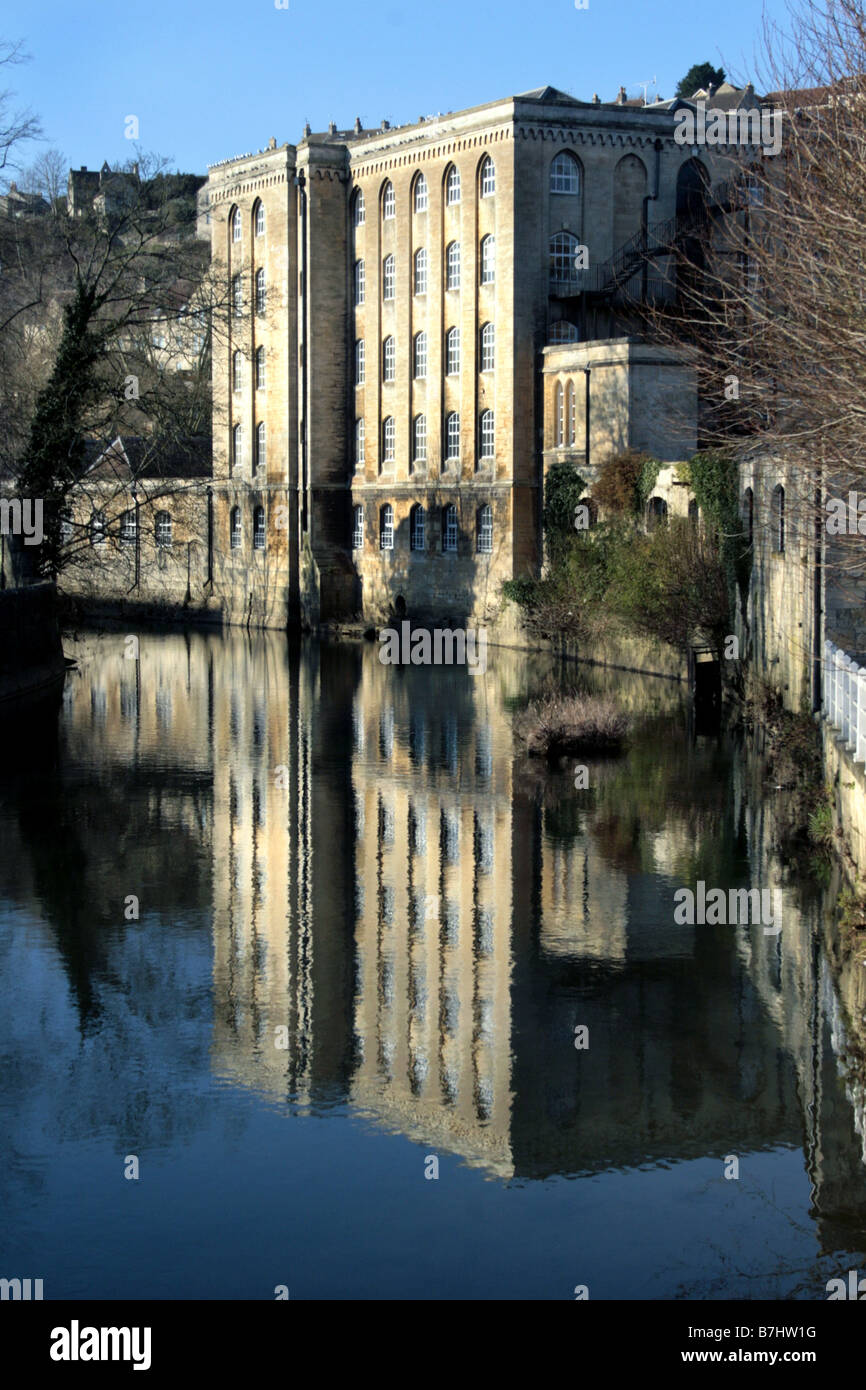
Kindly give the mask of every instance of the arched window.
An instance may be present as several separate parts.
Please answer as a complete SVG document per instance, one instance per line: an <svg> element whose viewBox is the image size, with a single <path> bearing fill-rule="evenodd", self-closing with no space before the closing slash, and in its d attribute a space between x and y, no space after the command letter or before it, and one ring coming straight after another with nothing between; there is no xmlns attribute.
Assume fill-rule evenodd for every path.
<svg viewBox="0 0 866 1390"><path fill-rule="evenodd" d="M396 430L394 418L389 416L384 419L383 426L383 449L382 453L383 461L387 463L395 461L396 453Z"/></svg>
<svg viewBox="0 0 866 1390"><path fill-rule="evenodd" d="M415 253L414 262L414 295L422 295L427 293L428 257L426 248L421 248Z"/></svg>
<svg viewBox="0 0 866 1390"><path fill-rule="evenodd" d="M106 522L103 513L97 513L92 517L91 528L91 544L96 547L100 547L106 545Z"/></svg>
<svg viewBox="0 0 866 1390"><path fill-rule="evenodd" d="M560 231L551 237L549 245L549 264L550 278L552 282L574 282L577 278L575 262L579 244L577 238L569 232Z"/></svg>
<svg viewBox="0 0 866 1390"><path fill-rule="evenodd" d="M784 553L785 549L786 535L785 501L785 488L778 484L774 489L772 494L771 513L773 548L776 553Z"/></svg>
<svg viewBox="0 0 866 1390"><path fill-rule="evenodd" d="M460 459L460 415L456 412L450 412L446 420L446 459L450 461Z"/></svg>
<svg viewBox="0 0 866 1390"><path fill-rule="evenodd" d="M481 284L489 284L495 282L495 236L489 235L482 239L480 248Z"/></svg>
<svg viewBox="0 0 866 1390"><path fill-rule="evenodd" d="M384 258L383 267L383 300L388 301L395 299L395 258L391 253Z"/></svg>
<svg viewBox="0 0 866 1390"><path fill-rule="evenodd" d="M355 341L355 386L363 385L365 381L365 343L363 338Z"/></svg>
<svg viewBox="0 0 866 1390"><path fill-rule="evenodd" d="M495 167L492 160L489 156L485 156L480 167L480 190L482 198L495 195Z"/></svg>
<svg viewBox="0 0 866 1390"><path fill-rule="evenodd" d="M120 532L120 539L122 543L129 544L134 544L137 538L137 521L135 509L130 509L123 512L121 519Z"/></svg>
<svg viewBox="0 0 866 1390"><path fill-rule="evenodd" d="M260 268L256 271L255 284L256 314L263 315L266 309L266 280L264 268Z"/></svg>
<svg viewBox="0 0 866 1390"><path fill-rule="evenodd" d="M257 237L265 235L265 211L262 201L256 203L254 219L255 234Z"/></svg>
<svg viewBox="0 0 866 1390"><path fill-rule="evenodd" d="M255 550L264 550L266 541L265 516L264 506L256 505L253 511L253 545Z"/></svg>
<svg viewBox="0 0 866 1390"><path fill-rule="evenodd" d="M364 543L364 509L363 505L354 505L353 510L352 547L355 550L363 549Z"/></svg>
<svg viewBox="0 0 866 1390"><path fill-rule="evenodd" d="M458 548L458 524L457 509L454 504L448 504L443 508L442 519L442 550L446 553L456 553Z"/></svg>
<svg viewBox="0 0 866 1390"><path fill-rule="evenodd" d="M480 368L482 372L495 370L495 329L493 323L487 323L482 326L481 333L481 355Z"/></svg>
<svg viewBox="0 0 866 1390"><path fill-rule="evenodd" d="M363 417L358 417L355 422L355 464L357 468L363 468L365 461L365 421Z"/></svg>
<svg viewBox="0 0 866 1390"><path fill-rule="evenodd" d="M751 547L753 543L754 523L754 495L751 487L747 487L744 493L742 511L742 520L747 532L748 539L748 543Z"/></svg>
<svg viewBox="0 0 866 1390"><path fill-rule="evenodd" d="M564 413L564 393L562 383L557 381L554 393L554 442L557 447L563 446L565 440Z"/></svg>
<svg viewBox="0 0 866 1390"><path fill-rule="evenodd" d="M394 189L392 184L389 180L384 187L382 199L383 217L384 220L390 220L396 217L396 201Z"/></svg>
<svg viewBox="0 0 866 1390"><path fill-rule="evenodd" d="M416 552L424 552L425 546L426 516L424 506L417 504L412 507L410 514L410 550Z"/></svg>
<svg viewBox="0 0 866 1390"><path fill-rule="evenodd" d="M495 426L494 411L485 409L480 418L480 459L485 460L493 459L495 451Z"/></svg>
<svg viewBox="0 0 866 1390"><path fill-rule="evenodd" d="M451 165L448 170L446 178L446 201L448 205L454 205L460 203L461 199L461 182L459 172L455 166Z"/></svg>
<svg viewBox="0 0 866 1390"><path fill-rule="evenodd" d="M157 547L162 548L169 548L172 544L172 520L169 512L162 510L156 513L155 522L155 538Z"/></svg>
<svg viewBox="0 0 866 1390"><path fill-rule="evenodd" d="M232 360L232 384L234 393L242 391L243 377L243 357L241 351L237 350L233 353Z"/></svg>
<svg viewBox="0 0 866 1390"><path fill-rule="evenodd" d="M266 352L264 346L259 346L256 351L255 362L256 386L256 390L264 390L266 385Z"/></svg>
<svg viewBox="0 0 866 1390"><path fill-rule="evenodd" d="M242 526L240 508L236 506L231 510L230 519L230 546L232 550L240 549L242 544Z"/></svg>
<svg viewBox="0 0 866 1390"><path fill-rule="evenodd" d="M556 194L577 195L580 190L580 167L574 156L566 152L561 152L556 155L551 164L550 171L550 192Z"/></svg>
<svg viewBox="0 0 866 1390"><path fill-rule="evenodd" d="M419 174L415 183L414 194L414 210L416 214L428 212L428 186L424 174Z"/></svg>
<svg viewBox="0 0 866 1390"><path fill-rule="evenodd" d="M552 325L550 333L550 343L562 343L579 341L579 331L576 325L566 320L560 320Z"/></svg>
<svg viewBox="0 0 866 1390"><path fill-rule="evenodd" d="M68 545L72 541L75 530L72 513L68 510L64 509L61 514L60 521L60 539L61 545Z"/></svg>
<svg viewBox="0 0 866 1390"><path fill-rule="evenodd" d="M383 378L386 383L395 381L396 377L396 348L394 336L389 336L384 340L383 349Z"/></svg>
<svg viewBox="0 0 866 1390"><path fill-rule="evenodd" d="M649 499L647 506L647 525L650 530L654 529L659 525L667 522L668 514L668 508L667 503L662 497L654 496Z"/></svg>
<svg viewBox="0 0 866 1390"><path fill-rule="evenodd" d="M266 467L266 427L264 422L260 422L257 426L256 433L256 447L255 466L257 470Z"/></svg>
<svg viewBox="0 0 866 1390"><path fill-rule="evenodd" d="M365 263L363 259L360 259L355 262L354 269L354 303L356 307L364 304L365 300Z"/></svg>
<svg viewBox="0 0 866 1390"><path fill-rule="evenodd" d="M427 423L425 414L418 414L413 421L413 463L421 463L426 461L427 453Z"/></svg>
<svg viewBox="0 0 866 1390"><path fill-rule="evenodd" d="M238 468L242 465L243 445L243 425L239 423L234 426L232 433L232 464L234 468Z"/></svg>
<svg viewBox="0 0 866 1390"><path fill-rule="evenodd" d="M476 549L478 553L492 553L493 547L493 526L492 509L489 504L484 504L477 509L476 520Z"/></svg>
<svg viewBox="0 0 866 1390"><path fill-rule="evenodd" d="M231 229L232 241L236 243L242 241L242 216L239 208L235 207L231 216Z"/></svg>
<svg viewBox="0 0 866 1390"><path fill-rule="evenodd" d="M357 188L354 195L352 207L352 219L354 227L359 227L365 225L365 203L363 191Z"/></svg>
<svg viewBox="0 0 866 1390"><path fill-rule="evenodd" d="M416 379L421 378L425 378L427 374L427 333L423 331L415 335L413 356L414 360L414 376Z"/></svg>
<svg viewBox="0 0 866 1390"><path fill-rule="evenodd" d="M380 512L380 550L394 550L394 519L393 506L385 503Z"/></svg>
<svg viewBox="0 0 866 1390"><path fill-rule="evenodd" d="M446 333L446 375L452 375L459 374L460 368L460 329L453 327Z"/></svg>
<svg viewBox="0 0 866 1390"><path fill-rule="evenodd" d="M566 388L565 411L565 439L568 445L573 446L576 441L576 396L574 382L570 380L567 384Z"/></svg>
<svg viewBox="0 0 866 1390"><path fill-rule="evenodd" d="M448 244L446 255L446 289L455 291L460 289L461 269L461 262L460 243L455 241Z"/></svg>
<svg viewBox="0 0 866 1390"><path fill-rule="evenodd" d="M241 274L237 274L232 279L232 299L234 316L237 318L242 316L244 311L243 294L243 278Z"/></svg>

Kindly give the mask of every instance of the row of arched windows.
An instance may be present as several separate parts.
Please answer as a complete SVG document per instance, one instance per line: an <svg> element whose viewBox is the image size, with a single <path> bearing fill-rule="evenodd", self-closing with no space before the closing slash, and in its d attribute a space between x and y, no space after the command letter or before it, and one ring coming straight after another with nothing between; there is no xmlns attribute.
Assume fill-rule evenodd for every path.
<svg viewBox="0 0 866 1390"><path fill-rule="evenodd" d="M496 270L496 247L495 238L492 234L482 237L479 248L479 280L482 285L495 284ZM446 290L459 290L461 286L461 262L460 243L452 240L445 249ZM413 260L413 294L417 296L426 295L428 286L428 251L423 246L415 252ZM394 254L388 254L382 261L382 298L385 303L396 299L396 263ZM366 268L364 259L358 259L353 266L353 298L355 307L362 307L366 301Z"/></svg>
<svg viewBox="0 0 866 1390"><path fill-rule="evenodd" d="M493 410L484 410L479 417L478 436L479 461L492 461L495 456L495 418ZM415 415L412 422L412 464L426 463L428 434L426 414ZM446 415L444 437L446 462L459 460L460 455L460 416L458 412L452 412ZM392 415L383 420L381 430L381 459L383 464L395 463L396 459L396 421ZM355 421L355 467L362 468L365 462L365 423L362 417Z"/></svg>
<svg viewBox="0 0 866 1390"><path fill-rule="evenodd" d="M263 551L266 547L266 533L265 510L262 505L255 505L252 510L252 531L253 549ZM239 550L243 548L244 532L241 508L237 505L230 510L230 546L232 550Z"/></svg>
<svg viewBox="0 0 866 1390"><path fill-rule="evenodd" d="M783 554L786 550L787 528L785 489L780 483L774 487L771 497L770 517L771 525L771 543L775 553ZM753 545L754 535L754 494L751 487L747 487L744 492L742 503L742 520L747 532L749 545Z"/></svg>
<svg viewBox="0 0 866 1390"><path fill-rule="evenodd" d="M261 346L256 349L254 360L254 367L255 389L264 391L266 384L266 349ZM232 388L234 392L239 392L243 389L244 366L244 354L239 350L235 350L232 356Z"/></svg>
<svg viewBox="0 0 866 1390"><path fill-rule="evenodd" d="M475 520L475 551L480 554L490 554L493 550L493 520L492 507L485 503L477 508ZM459 533L458 511L455 503L445 504L441 511L441 549L443 553L457 553ZM410 550L417 553L427 551L427 512L423 505L417 504L411 508L409 516L409 530ZM395 547L394 510L392 504L386 503L379 510L379 550L392 551ZM363 550L365 542L365 520L364 505L358 504L353 507L352 549Z"/></svg>
<svg viewBox="0 0 866 1390"><path fill-rule="evenodd" d="M231 287L231 298L233 317L238 318L243 317L245 310L244 287L244 278L241 272L232 276ZM260 317L266 313L267 301L267 290L266 275L263 268L258 268L255 273L254 280L254 295L255 311Z"/></svg>
<svg viewBox="0 0 866 1390"><path fill-rule="evenodd" d="M260 422L256 425L254 437L253 472L265 468L267 462L266 445L266 427L264 422ZM231 438L231 462L233 471L243 466L244 458L245 435L243 424L239 422L233 426Z"/></svg>
<svg viewBox="0 0 866 1390"><path fill-rule="evenodd" d="M156 545L160 548L169 548L172 544L172 519L170 513L162 509L154 515L154 537ZM134 544L138 539L138 521L135 509L129 509L120 516L119 538L122 544ZM108 536L107 521L104 513L98 512L91 519L90 536L91 544L96 547L105 546ZM61 539L66 543L72 538L73 526L69 518L64 518L61 530Z"/></svg>
<svg viewBox="0 0 866 1390"><path fill-rule="evenodd" d="M549 189L551 194L577 196L580 192L580 166L576 156L563 150L552 161L549 174ZM443 181L446 207L458 205L462 199L461 175L456 166L451 163L444 172ZM496 191L495 165L489 155L484 155L478 173L480 197L485 198L494 196ZM429 187L425 175L419 172L413 181L411 195L414 214L425 214L429 208ZM396 196L392 182L387 179L380 191L381 216L384 222L396 218ZM364 226L366 218L365 200L362 189L356 189L352 203L352 220L355 227Z"/></svg>
<svg viewBox="0 0 866 1390"><path fill-rule="evenodd" d="M256 200L252 213L252 226L255 237L262 237L265 233L265 211L261 200ZM230 214L231 241L238 244L243 238L243 215L240 208L234 207Z"/></svg>
<svg viewBox="0 0 866 1390"><path fill-rule="evenodd" d="M486 372L495 370L495 324L484 323L479 330L479 371ZM459 328L453 326L445 334L445 376L459 375L461 368L461 333ZM418 380L427 376L428 354L428 334L424 330L413 337L412 375ZM382 346L382 378L384 383L393 383L396 379L397 360L396 341L392 334L384 339ZM354 356L354 379L356 388L366 383L366 357L365 340L359 339L355 341Z"/></svg>

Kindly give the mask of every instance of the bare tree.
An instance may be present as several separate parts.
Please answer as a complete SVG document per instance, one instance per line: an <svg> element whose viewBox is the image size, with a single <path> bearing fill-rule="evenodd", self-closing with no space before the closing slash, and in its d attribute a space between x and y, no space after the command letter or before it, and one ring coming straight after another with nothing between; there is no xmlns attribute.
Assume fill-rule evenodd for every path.
<svg viewBox="0 0 866 1390"><path fill-rule="evenodd" d="M42 133L40 123L30 111L14 106L14 92L6 89L0 91L0 171L10 168L17 168L21 145L30 140L39 138ZM20 41L0 40L0 69L29 61Z"/></svg>

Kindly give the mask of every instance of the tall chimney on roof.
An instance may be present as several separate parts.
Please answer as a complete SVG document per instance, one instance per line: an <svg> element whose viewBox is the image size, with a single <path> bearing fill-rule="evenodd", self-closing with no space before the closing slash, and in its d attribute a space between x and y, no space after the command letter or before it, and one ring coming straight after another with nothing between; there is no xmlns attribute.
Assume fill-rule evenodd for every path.
<svg viewBox="0 0 866 1390"><path fill-rule="evenodd" d="M356 134L360 134L362 129L361 118L357 116L354 123L354 130Z"/></svg>
<svg viewBox="0 0 866 1390"><path fill-rule="evenodd" d="M627 97L625 86L621 86L618 95L616 99L616 104L625 104Z"/></svg>
<svg viewBox="0 0 866 1390"><path fill-rule="evenodd" d="M328 131L330 135L336 134L337 128L335 122L331 121L329 124Z"/></svg>

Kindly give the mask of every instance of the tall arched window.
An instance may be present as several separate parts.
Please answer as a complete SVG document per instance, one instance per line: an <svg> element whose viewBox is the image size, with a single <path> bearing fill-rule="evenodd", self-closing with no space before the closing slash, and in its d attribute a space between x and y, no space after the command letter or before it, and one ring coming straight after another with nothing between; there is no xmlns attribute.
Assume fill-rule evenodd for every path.
<svg viewBox="0 0 866 1390"><path fill-rule="evenodd" d="M579 244L577 238L569 232L560 231L551 237L549 245L549 268L551 282L574 282L577 278L575 262Z"/></svg>
<svg viewBox="0 0 866 1390"><path fill-rule="evenodd" d="M493 526L492 509L489 504L484 504L477 509L476 520L476 548L478 553L492 553L493 547Z"/></svg>
<svg viewBox="0 0 866 1390"><path fill-rule="evenodd" d="M365 203L363 191L361 189L357 189L354 194L352 208L352 219L354 227L359 227L365 225Z"/></svg>
<svg viewBox="0 0 866 1390"><path fill-rule="evenodd" d="M394 189L392 184L389 180L385 185L382 198L383 220L390 220L396 217L396 201Z"/></svg>
<svg viewBox="0 0 866 1390"><path fill-rule="evenodd" d="M384 258L383 267L383 300L388 301L395 299L395 258L393 254L390 254Z"/></svg>
<svg viewBox="0 0 866 1390"><path fill-rule="evenodd" d="M239 208L236 207L233 211L231 217L231 229L232 241L236 243L241 241L242 237L242 216Z"/></svg>
<svg viewBox="0 0 866 1390"><path fill-rule="evenodd" d="M264 550L266 541L265 514L264 506L258 505L254 507L253 516L253 545L255 550Z"/></svg>
<svg viewBox="0 0 866 1390"><path fill-rule="evenodd" d="M461 182L459 172L455 165L450 165L446 177L446 204L453 205L460 203L461 199Z"/></svg>
<svg viewBox="0 0 866 1390"><path fill-rule="evenodd" d="M254 222L255 234L257 237L265 235L265 210L262 202L258 201L255 208Z"/></svg>
<svg viewBox="0 0 866 1390"><path fill-rule="evenodd" d="M231 510L230 517L230 546L232 550L240 549L242 544L242 526L240 508L236 506Z"/></svg>
<svg viewBox="0 0 866 1390"><path fill-rule="evenodd" d="M92 517L91 528L91 544L96 547L105 546L107 537L105 516L101 513L97 513Z"/></svg>
<svg viewBox="0 0 866 1390"><path fill-rule="evenodd" d="M448 244L446 255L446 290L455 291L460 289L461 275L461 262L460 243L455 241Z"/></svg>
<svg viewBox="0 0 866 1390"><path fill-rule="evenodd" d="M550 169L550 192L556 194L577 195L580 190L580 170L576 157L566 152L559 152L552 161Z"/></svg>
<svg viewBox="0 0 866 1390"><path fill-rule="evenodd" d="M489 156L485 156L480 167L480 192L482 198L495 195L495 167L492 160Z"/></svg>
<svg viewBox="0 0 866 1390"><path fill-rule="evenodd" d="M742 515L743 523L746 529L748 538L748 543L751 547L753 543L754 521L754 495L751 487L746 487L743 498Z"/></svg>
<svg viewBox="0 0 866 1390"><path fill-rule="evenodd" d="M266 280L264 268L260 268L256 271L255 284L256 314L263 315L266 310Z"/></svg>
<svg viewBox="0 0 866 1390"><path fill-rule="evenodd" d="M424 174L420 173L416 180L414 190L414 210L416 214L427 212L428 208L428 186Z"/></svg>
<svg viewBox="0 0 866 1390"><path fill-rule="evenodd" d="M785 491L784 486L778 485L774 489L772 494L771 513L773 548L776 553L784 553L786 542Z"/></svg>
<svg viewBox="0 0 866 1390"><path fill-rule="evenodd" d="M489 284L495 282L495 236L489 235L482 238L480 249L481 284Z"/></svg>
<svg viewBox="0 0 866 1390"><path fill-rule="evenodd" d="M557 381L555 388L554 398L555 445L560 448L565 442L564 419L564 393L562 383Z"/></svg>
<svg viewBox="0 0 866 1390"><path fill-rule="evenodd" d="M574 382L569 380L566 389L565 414L565 438L568 445L573 446L576 442L576 396Z"/></svg>
<svg viewBox="0 0 866 1390"><path fill-rule="evenodd" d="M355 262L353 275L354 293L354 303L356 307L362 306L365 301L365 263L363 259L360 259Z"/></svg>
<svg viewBox="0 0 866 1390"><path fill-rule="evenodd" d="M383 426L383 449L382 453L383 461L387 463L394 462L396 455L396 430L394 418L389 416L384 419Z"/></svg>
<svg viewBox="0 0 866 1390"><path fill-rule="evenodd" d="M380 515L380 550L394 550L394 519L393 506L388 503L381 508Z"/></svg>
<svg viewBox="0 0 866 1390"><path fill-rule="evenodd" d="M232 464L234 468L238 468L242 466L243 447L243 425L239 423L234 426L232 433Z"/></svg>
<svg viewBox="0 0 866 1390"><path fill-rule="evenodd" d="M122 543L131 544L135 542L137 538L137 521L135 509L130 509L123 512L121 519L120 532L120 539Z"/></svg>
<svg viewBox="0 0 866 1390"><path fill-rule="evenodd" d="M427 423L425 414L418 414L413 421L413 464L426 462L427 452Z"/></svg>
<svg viewBox="0 0 866 1390"><path fill-rule="evenodd" d="M410 509L410 549L415 552L423 552L425 548L426 528L426 516L424 506L417 504Z"/></svg>
<svg viewBox="0 0 866 1390"><path fill-rule="evenodd" d="M493 323L487 323L482 326L481 335L480 369L483 372L495 370L495 329Z"/></svg>
<svg viewBox="0 0 866 1390"><path fill-rule="evenodd" d="M365 343L363 339L358 339L355 344L355 385L358 386L365 384Z"/></svg>
<svg viewBox="0 0 866 1390"><path fill-rule="evenodd" d="M266 349L261 345L256 351L255 363L256 381L256 390L264 390L266 385Z"/></svg>
<svg viewBox="0 0 866 1390"><path fill-rule="evenodd" d="M445 456L448 461L458 460L460 456L460 415L456 412L450 412L446 420L446 451Z"/></svg>
<svg viewBox="0 0 866 1390"><path fill-rule="evenodd" d="M574 342L579 340L579 331L576 325L566 320L560 320L552 325L550 333L550 343L557 343Z"/></svg>
<svg viewBox="0 0 866 1390"><path fill-rule="evenodd" d="M414 375L415 379L427 378L427 334L423 330L415 336L413 353L414 361Z"/></svg>
<svg viewBox="0 0 866 1390"><path fill-rule="evenodd" d="M456 553L458 548L458 519L456 506L452 503L445 506L442 513L442 550L446 553Z"/></svg>
<svg viewBox="0 0 866 1390"><path fill-rule="evenodd" d="M485 409L480 418L480 448L479 457L483 460L490 460L494 458L495 450L495 426L494 411Z"/></svg>
<svg viewBox="0 0 866 1390"><path fill-rule="evenodd" d="M242 391L243 377L243 357L241 351L235 350L232 356L232 385L234 393Z"/></svg>
<svg viewBox="0 0 866 1390"><path fill-rule="evenodd" d="M389 336L384 340L383 349L383 378L386 383L394 382L396 378L396 348L394 336Z"/></svg>
<svg viewBox="0 0 866 1390"><path fill-rule="evenodd" d="M243 278L241 274L236 274L232 279L232 299L234 318L242 317L244 309L243 296Z"/></svg>
<svg viewBox="0 0 866 1390"><path fill-rule="evenodd" d="M415 253L414 262L414 292L415 296L426 294L427 290L428 257L426 248L421 248Z"/></svg>
<svg viewBox="0 0 866 1390"><path fill-rule="evenodd" d="M668 516L668 508L667 503L662 497L654 496L648 500L647 507L647 523L648 529L653 530L659 525L667 522Z"/></svg>
<svg viewBox="0 0 866 1390"><path fill-rule="evenodd" d="M363 549L364 543L364 509L363 505L354 505L353 511L352 546L353 550L358 550Z"/></svg>
<svg viewBox="0 0 866 1390"><path fill-rule="evenodd" d="M356 419L355 424L355 464L356 468L363 468L365 461L365 421L363 416Z"/></svg>
<svg viewBox="0 0 866 1390"><path fill-rule="evenodd" d="M260 422L257 426L256 433L256 444L255 465L256 469L263 469L266 465L266 427L264 422Z"/></svg>
<svg viewBox="0 0 866 1390"><path fill-rule="evenodd" d="M155 522L155 538L157 547L162 548L169 548L172 544L172 520L169 512L162 510L156 513Z"/></svg>
<svg viewBox="0 0 866 1390"><path fill-rule="evenodd" d="M460 331L457 327L453 327L446 333L446 375L452 375L459 374L460 368Z"/></svg>

